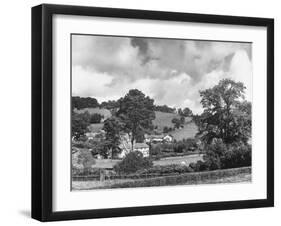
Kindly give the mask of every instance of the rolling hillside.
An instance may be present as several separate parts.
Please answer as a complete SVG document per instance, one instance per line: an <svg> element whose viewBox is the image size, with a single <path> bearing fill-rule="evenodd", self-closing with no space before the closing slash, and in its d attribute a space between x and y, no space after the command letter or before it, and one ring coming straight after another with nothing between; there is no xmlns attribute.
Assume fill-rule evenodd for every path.
<svg viewBox="0 0 281 226"><path fill-rule="evenodd" d="M185 120L184 128L176 129L168 134L171 134L176 140L180 140L188 138L193 138L197 132L198 131L197 127L194 122L191 122L192 118L190 117L186 117ZM156 111L155 114L156 118L153 120L153 124L157 126L157 131L161 133L163 132L163 129L165 126L170 127L174 127L174 124L170 121L174 118L180 118L180 116L178 114L174 113L167 113Z"/></svg>
<svg viewBox="0 0 281 226"><path fill-rule="evenodd" d="M195 123L193 122L189 122L184 125L184 128L178 129L175 130L170 133L176 140L180 140L188 138L194 138L196 134L198 131L198 129Z"/></svg>
<svg viewBox="0 0 281 226"><path fill-rule="evenodd" d="M153 124L159 128L156 129L160 132L162 132L164 127L166 126L168 127L172 127L175 125L170 121L174 118L180 118L180 116L178 114L174 113L166 113L158 111L155 111L155 116L156 116L154 120L153 119Z"/></svg>
<svg viewBox="0 0 281 226"><path fill-rule="evenodd" d="M176 129L175 130L170 132L169 134L171 134L176 140L180 140L188 138L193 138L197 132L198 131L197 127L194 122L191 122L192 118L190 117L186 117L185 120L184 128ZM179 114L173 113L168 113L157 111L155 111L155 116L157 117L153 120L153 124L158 127L157 128L157 132L162 133L165 126L170 127L174 127L174 124L171 122L173 118L180 118ZM91 114L97 113L103 115L104 115L104 119L111 117L111 113L109 110L102 108L85 108L79 110L75 109L74 111L78 113L83 113L87 111ZM98 132L103 127L103 123L99 123L97 124L90 124L89 128L91 132Z"/></svg>
<svg viewBox="0 0 281 226"><path fill-rule="evenodd" d="M78 110L79 109L74 109L75 112L81 114L79 113L83 113L87 111L91 114L95 114L96 113L104 116L104 119L106 119L110 117L111 117L111 113L108 109L102 108L85 108Z"/></svg>

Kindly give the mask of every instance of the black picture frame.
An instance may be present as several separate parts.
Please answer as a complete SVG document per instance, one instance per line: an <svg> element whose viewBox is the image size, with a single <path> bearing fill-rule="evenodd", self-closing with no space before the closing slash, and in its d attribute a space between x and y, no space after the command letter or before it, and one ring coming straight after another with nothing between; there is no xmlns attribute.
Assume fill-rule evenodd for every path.
<svg viewBox="0 0 281 226"><path fill-rule="evenodd" d="M42 221L49 221L82 219L116 217L158 214L178 213L187 212L236 209L266 207L270 207L274 206L274 20L266 18L243 17L215 15L196 14L172 12L150 11L126 9L73 6L43 4L32 8L32 218ZM187 204L177 204L154 206L84 210L79 210L55 212L52 209L52 126L53 96L52 92L53 88L52 69L52 18L54 14L104 17L117 18L138 19L187 22L218 24L256 26L267 28L267 138L267 199L233 201Z"/></svg>

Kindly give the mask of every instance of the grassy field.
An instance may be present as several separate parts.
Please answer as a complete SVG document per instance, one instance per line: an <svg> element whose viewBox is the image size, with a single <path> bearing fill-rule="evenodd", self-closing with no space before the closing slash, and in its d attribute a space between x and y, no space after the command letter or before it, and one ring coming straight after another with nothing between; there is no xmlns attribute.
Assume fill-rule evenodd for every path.
<svg viewBox="0 0 281 226"><path fill-rule="evenodd" d="M153 120L153 124L158 127L157 131L158 129L161 133L163 130L163 129L165 126L170 127L174 127L174 124L170 121L174 118L179 118L181 117L177 114L173 113L167 113L156 111L155 112L155 119Z"/></svg>
<svg viewBox="0 0 281 226"><path fill-rule="evenodd" d="M164 127L174 127L174 124L171 122L173 118L177 118L180 119L180 116L178 114L174 113L167 113L163 112L155 111L155 119L153 120L153 124L158 127L158 131L162 132ZM185 120L186 124L184 125L188 125L188 123L193 119L190 117L185 117Z"/></svg>
<svg viewBox="0 0 281 226"><path fill-rule="evenodd" d="M75 109L74 111L77 113L83 113L87 111L91 114L95 114L96 113L104 116L105 119L109 118L110 116L111 118L111 113L108 109L102 108L84 108L79 110Z"/></svg>
<svg viewBox="0 0 281 226"><path fill-rule="evenodd" d="M197 127L195 123L191 122L192 118L188 117L185 118L186 123L184 124L184 128L178 129L176 129L169 134L173 135L176 140L180 140L188 138L193 138L197 132ZM173 118L180 118L179 114L173 113L167 113L156 111L155 114L155 119L153 120L153 124L158 127L157 128L158 133L159 132L163 132L163 128L166 126L167 127L174 127L174 124L171 122ZM97 113L103 115L105 120L106 119L110 117L111 117L111 113L109 110L102 108L86 108L78 110L76 109L75 108L75 112L79 113L83 113L87 111L91 114ZM97 132L102 129L103 125L103 123L99 123L95 124L90 124L89 128L91 132Z"/></svg>
<svg viewBox="0 0 281 226"><path fill-rule="evenodd" d="M91 132L99 132L103 127L103 123L94 123L96 124L92 124L88 127Z"/></svg>
<svg viewBox="0 0 281 226"><path fill-rule="evenodd" d="M164 165L179 164L183 164L188 166L190 163L200 161L198 160L203 160L203 155L201 154L194 154L196 155L192 155L177 157L171 157L163 158L159 160L153 161L153 165Z"/></svg>
<svg viewBox="0 0 281 226"><path fill-rule="evenodd" d="M184 125L184 128L178 129L176 129L170 133L174 138L175 139L179 141L180 140L188 138L194 138L197 132L198 132L198 128L194 122L189 122Z"/></svg>

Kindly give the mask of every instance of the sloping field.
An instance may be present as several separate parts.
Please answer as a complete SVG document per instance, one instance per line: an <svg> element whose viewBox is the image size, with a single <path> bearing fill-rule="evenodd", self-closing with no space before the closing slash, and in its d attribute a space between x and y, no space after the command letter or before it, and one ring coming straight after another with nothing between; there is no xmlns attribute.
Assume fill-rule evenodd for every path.
<svg viewBox="0 0 281 226"><path fill-rule="evenodd" d="M88 127L90 131L91 132L96 133L94 132L99 132L103 127L103 123L94 123L96 124L92 124L89 126Z"/></svg>
<svg viewBox="0 0 281 226"><path fill-rule="evenodd" d="M166 126L169 127L174 127L174 124L171 122L173 118L179 118L181 117L177 114L173 113L167 113L163 112L155 111L155 119L153 120L153 124L158 127L158 130L162 132L164 127Z"/></svg>
<svg viewBox="0 0 281 226"><path fill-rule="evenodd" d="M197 127L195 123L191 122L192 118L191 117L187 117L185 118L186 124L185 122L184 128L178 129L169 133L173 135L176 140L180 140L188 138L193 138L197 132ZM171 122L173 118L180 118L179 114L173 113L168 113L156 111L155 114L155 120L154 118L153 123L156 127L157 125L157 132L158 130L161 134L162 133L165 126L170 127L174 127L174 124ZM108 109L100 108L86 108L78 110L76 108L74 111L77 113L83 113L87 111L91 114L97 113L103 115L105 120L106 119L110 117L111 117L111 113ZM103 126L103 123L99 123L95 124L90 124L89 128L91 132L97 132L101 130Z"/></svg>
<svg viewBox="0 0 281 226"><path fill-rule="evenodd" d="M194 138L197 132L198 132L198 128L194 122L189 122L191 123L186 123L184 126L184 128L177 129L173 131L170 133L174 138L175 139L179 141L180 140L188 138Z"/></svg>
<svg viewBox="0 0 281 226"><path fill-rule="evenodd" d="M176 129L173 131L169 133L169 134L173 135L176 140L180 140L188 138L193 138L197 132L197 127L194 122L191 122L192 118L190 117L186 117L185 120L184 128ZM178 114L174 113L167 113L163 112L155 111L155 116L156 116L152 123L156 126L157 126L157 130L160 132L162 132L165 126L174 128L174 124L171 122L173 118L180 118L180 116Z"/></svg>
<svg viewBox="0 0 281 226"><path fill-rule="evenodd" d="M106 119L110 117L111 117L111 113L108 109L100 108L85 108L78 110L79 109L75 109L73 110L77 113L83 113L87 111L91 114L95 114L96 113L104 116L104 119Z"/></svg>

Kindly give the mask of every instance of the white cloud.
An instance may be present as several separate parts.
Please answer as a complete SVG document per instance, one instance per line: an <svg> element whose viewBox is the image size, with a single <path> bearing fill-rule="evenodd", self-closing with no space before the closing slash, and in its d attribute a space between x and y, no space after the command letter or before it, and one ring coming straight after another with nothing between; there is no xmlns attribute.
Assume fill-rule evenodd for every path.
<svg viewBox="0 0 281 226"><path fill-rule="evenodd" d="M231 62L230 69L229 73L230 77L236 81L240 81L243 82L246 87L246 91L245 93L246 98L250 101L252 101L252 90L253 92L252 83L253 79L252 64L247 54L244 50L241 50L236 52Z"/></svg>
<svg viewBox="0 0 281 226"><path fill-rule="evenodd" d="M200 113L202 109L200 102L199 90L203 90L211 87L217 84L222 78L231 78L237 81L243 82L247 88L246 96L249 101L252 97L252 78L251 45L246 43L238 43L182 40L150 39L142 38L134 39L122 37L86 36L73 36L73 95L90 96L97 98L99 102L106 100L118 99L126 94L131 89L137 88L154 99L157 104L165 104L177 108L189 107L196 113Z"/></svg>

